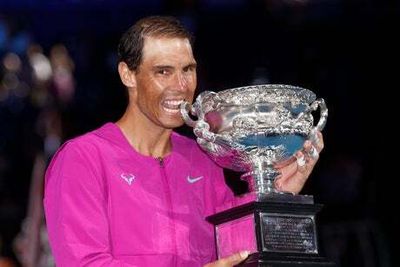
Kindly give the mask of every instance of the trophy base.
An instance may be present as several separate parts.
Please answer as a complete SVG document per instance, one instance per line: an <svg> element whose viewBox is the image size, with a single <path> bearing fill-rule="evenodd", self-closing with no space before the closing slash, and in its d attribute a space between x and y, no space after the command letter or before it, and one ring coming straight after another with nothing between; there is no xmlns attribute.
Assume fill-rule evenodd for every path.
<svg viewBox="0 0 400 267"><path fill-rule="evenodd" d="M312 196L282 194L278 195L272 194L270 195L258 196L252 201L245 203L240 202L234 203L232 207L223 210L206 218L214 225L217 252L218 258L224 258L240 251L246 250L250 252L249 258L239 266L256 266L273 267L296 266L308 266L312 267L323 266L335 266L335 264L326 260L319 255L316 225L316 214L323 206L314 203ZM234 205L240 203L239 207Z"/></svg>
<svg viewBox="0 0 400 267"><path fill-rule="evenodd" d="M242 267L335 267L336 265L332 262L327 261L325 258L317 256L280 256L273 253L253 253L243 262L235 266Z"/></svg>

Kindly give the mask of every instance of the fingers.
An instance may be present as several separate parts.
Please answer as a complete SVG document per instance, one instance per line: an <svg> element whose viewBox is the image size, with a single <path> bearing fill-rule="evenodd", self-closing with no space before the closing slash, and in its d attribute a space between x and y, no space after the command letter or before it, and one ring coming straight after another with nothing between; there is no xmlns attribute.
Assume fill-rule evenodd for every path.
<svg viewBox="0 0 400 267"><path fill-rule="evenodd" d="M299 155L301 156L296 157L296 160L298 167L303 167L306 163L306 162L305 158L303 154Z"/></svg>
<svg viewBox="0 0 400 267"><path fill-rule="evenodd" d="M204 267L231 267L236 265L240 263L248 257L249 253L248 251L243 251L238 253L237 253L225 258L223 258L219 260L205 265Z"/></svg>
<svg viewBox="0 0 400 267"><path fill-rule="evenodd" d="M321 132L317 131L316 131L312 133L311 136L310 140L312 144L317 150L319 152L321 152L324 147L323 137Z"/></svg>
<svg viewBox="0 0 400 267"><path fill-rule="evenodd" d="M284 192L289 192L294 194L298 194L301 190L307 180L310 172L311 174L312 167L305 156L303 152L297 152L296 155L297 160L291 164L279 170L283 174L276 180L275 185L278 190Z"/></svg>
<svg viewBox="0 0 400 267"><path fill-rule="evenodd" d="M316 131L311 134L311 136L310 140L306 141L304 145L303 152L304 159L301 154L299 157L298 155L297 160L300 171L306 173L309 169L310 173L312 169L314 165L315 165L319 158L319 154L322 150L324 147L323 137L321 132L317 131Z"/></svg>
<svg viewBox="0 0 400 267"><path fill-rule="evenodd" d="M316 131L315 133L311 134L310 140L306 141L302 150L303 151L298 151L295 155L296 161L284 167L278 169L281 173L280 177L275 181L275 185L277 189L283 192L290 192L296 194L300 192L312 171L315 165L319 158L319 154L322 150L324 146L322 135L320 132Z"/></svg>
<svg viewBox="0 0 400 267"><path fill-rule="evenodd" d="M284 167L279 169L280 175L275 183L278 189L287 192L297 193L298 188L302 187L312 169L315 164L316 160L315 160L309 155L310 153L311 147L307 147L302 151L298 151L294 156L296 160L292 163Z"/></svg>
<svg viewBox="0 0 400 267"><path fill-rule="evenodd" d="M244 260L248 257L249 253L248 251L242 251L242 252L234 254L226 258L220 260L224 265L221 266L233 266L238 264Z"/></svg>
<svg viewBox="0 0 400 267"><path fill-rule="evenodd" d="M303 152L302 150L296 158L303 157L306 164L299 164L300 168L301 167L305 165L308 164L314 165L319 158L319 152L315 145L313 145L310 141L306 141L305 146L304 144Z"/></svg>
<svg viewBox="0 0 400 267"><path fill-rule="evenodd" d="M296 153L295 157L297 158L296 163L297 161L297 172L303 175L305 179L307 179L319 158L319 153L315 146L310 143L312 142L307 141L304 147L303 151L300 151Z"/></svg>
<svg viewBox="0 0 400 267"><path fill-rule="evenodd" d="M319 153L317 149L316 150L315 146L312 145L309 151L308 152L309 158L310 156L313 160L317 160L319 157Z"/></svg>

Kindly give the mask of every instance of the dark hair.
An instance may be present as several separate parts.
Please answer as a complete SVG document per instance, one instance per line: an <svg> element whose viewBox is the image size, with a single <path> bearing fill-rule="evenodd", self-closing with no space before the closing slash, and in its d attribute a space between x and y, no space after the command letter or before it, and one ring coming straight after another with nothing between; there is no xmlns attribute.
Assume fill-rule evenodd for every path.
<svg viewBox="0 0 400 267"><path fill-rule="evenodd" d="M131 70L136 70L141 63L143 54L144 38L147 37L156 37L187 38L193 45L193 35L183 26L179 20L174 17L166 16L149 16L151 17L146 17L139 20L124 33L118 45L118 62L125 62Z"/></svg>

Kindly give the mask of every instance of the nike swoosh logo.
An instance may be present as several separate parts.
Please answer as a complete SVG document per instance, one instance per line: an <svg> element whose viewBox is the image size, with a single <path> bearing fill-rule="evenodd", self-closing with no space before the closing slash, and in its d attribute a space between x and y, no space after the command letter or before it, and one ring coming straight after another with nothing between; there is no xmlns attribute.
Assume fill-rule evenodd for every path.
<svg viewBox="0 0 400 267"><path fill-rule="evenodd" d="M190 183L194 183L204 178L203 177L203 176L194 177L188 176L187 177L187 181Z"/></svg>

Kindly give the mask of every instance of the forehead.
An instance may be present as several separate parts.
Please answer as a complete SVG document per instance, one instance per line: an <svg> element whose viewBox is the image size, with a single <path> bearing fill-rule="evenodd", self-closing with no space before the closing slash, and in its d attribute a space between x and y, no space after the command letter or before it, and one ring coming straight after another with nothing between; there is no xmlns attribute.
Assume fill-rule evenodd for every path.
<svg viewBox="0 0 400 267"><path fill-rule="evenodd" d="M164 59L175 60L189 60L194 61L194 59L190 42L187 38L183 38L175 37L174 38L168 37L144 37L143 56L143 62L149 60L160 60Z"/></svg>

